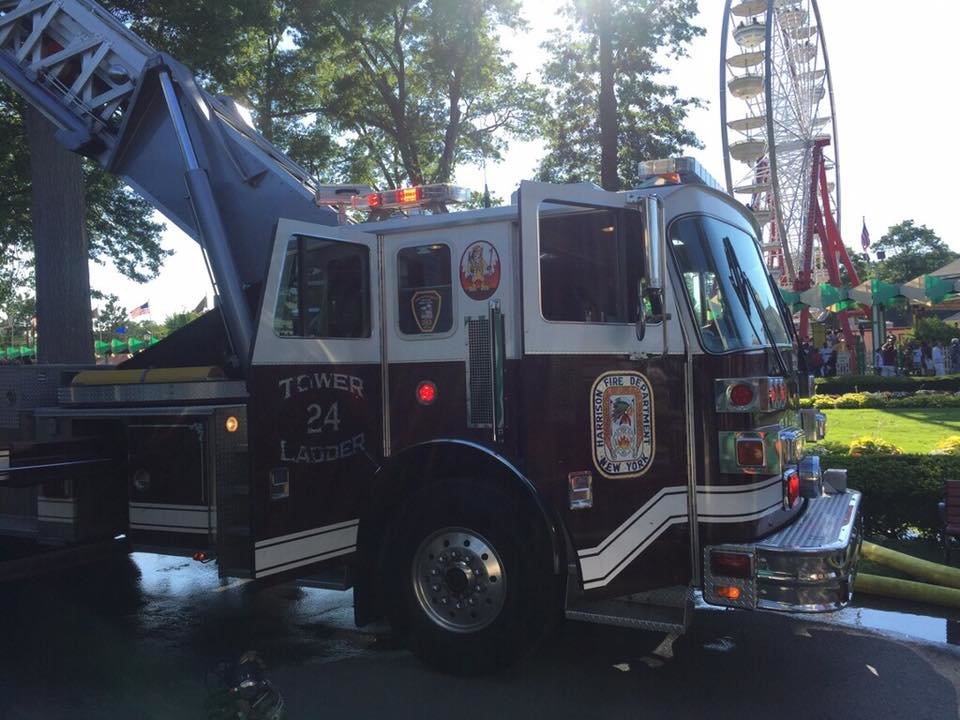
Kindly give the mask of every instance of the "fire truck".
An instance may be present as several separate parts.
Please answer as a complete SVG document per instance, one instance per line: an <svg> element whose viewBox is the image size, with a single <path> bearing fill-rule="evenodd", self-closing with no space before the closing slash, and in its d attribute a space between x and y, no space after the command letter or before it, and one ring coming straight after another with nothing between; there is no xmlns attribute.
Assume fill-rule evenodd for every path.
<svg viewBox="0 0 960 720"><path fill-rule="evenodd" d="M257 134L240 104L203 92L185 66L151 48L91 0L0 0L0 76L59 127L58 141L116 173L200 243L216 287L217 309L115 368L28 366L2 369L5 470L0 481L0 528L48 542L81 542L122 532L136 549L215 559L222 576L353 589L357 624L387 618L424 661L463 672L507 664L528 651L560 617L677 633L688 625L694 592L716 606L801 612L835 610L849 601L860 545L860 494L847 488L844 471L823 471L804 445L824 437L825 417L799 408L798 397L812 391L788 311L766 271L753 218L689 159L649 163L633 191L606 192L591 184L557 185L523 181L509 206L444 213L463 193L447 185L374 192L358 186L324 186ZM368 221L343 222L361 212Z"/></svg>

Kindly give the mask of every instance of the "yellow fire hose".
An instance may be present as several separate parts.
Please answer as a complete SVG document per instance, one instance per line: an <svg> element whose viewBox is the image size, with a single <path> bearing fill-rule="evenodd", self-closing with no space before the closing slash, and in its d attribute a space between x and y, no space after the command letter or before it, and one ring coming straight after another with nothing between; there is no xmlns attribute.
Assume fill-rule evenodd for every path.
<svg viewBox="0 0 960 720"><path fill-rule="evenodd" d="M949 607L960 608L960 589L944 587L918 582L862 573L858 573L854 585L855 592L894 598Z"/></svg>
<svg viewBox="0 0 960 720"><path fill-rule="evenodd" d="M913 557L863 540L861 552L862 556L878 564L891 568L932 584L952 588L960 588L960 569L950 567Z"/></svg>

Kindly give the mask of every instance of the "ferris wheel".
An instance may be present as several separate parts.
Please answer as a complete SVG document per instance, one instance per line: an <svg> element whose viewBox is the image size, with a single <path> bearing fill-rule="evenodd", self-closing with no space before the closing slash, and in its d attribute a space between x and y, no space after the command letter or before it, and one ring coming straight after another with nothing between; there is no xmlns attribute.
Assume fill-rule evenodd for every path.
<svg viewBox="0 0 960 720"><path fill-rule="evenodd" d="M839 285L838 259L848 262L839 239L840 190L836 119L830 69L817 0L726 0L721 47L720 88L722 135L727 189L751 209L763 231L762 245L769 271L782 287L801 291L826 278Z"/></svg>

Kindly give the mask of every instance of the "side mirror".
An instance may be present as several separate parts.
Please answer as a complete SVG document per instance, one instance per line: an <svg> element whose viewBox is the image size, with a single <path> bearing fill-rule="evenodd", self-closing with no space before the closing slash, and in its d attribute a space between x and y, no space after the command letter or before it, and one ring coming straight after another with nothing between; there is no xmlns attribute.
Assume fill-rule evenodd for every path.
<svg viewBox="0 0 960 720"><path fill-rule="evenodd" d="M646 289L659 290L663 288L664 279L662 275L665 237L664 224L664 214L661 200L656 196L647 196L643 198L645 230L644 257L644 284Z"/></svg>
<svg viewBox="0 0 960 720"><path fill-rule="evenodd" d="M663 297L664 237L664 214L662 204L657 196L646 196L641 199L644 222L644 271L638 291L638 306L636 332L638 340L642 341L645 337L648 318L646 310L645 297L649 296L655 307L660 307L662 312ZM653 322L665 321L655 308Z"/></svg>

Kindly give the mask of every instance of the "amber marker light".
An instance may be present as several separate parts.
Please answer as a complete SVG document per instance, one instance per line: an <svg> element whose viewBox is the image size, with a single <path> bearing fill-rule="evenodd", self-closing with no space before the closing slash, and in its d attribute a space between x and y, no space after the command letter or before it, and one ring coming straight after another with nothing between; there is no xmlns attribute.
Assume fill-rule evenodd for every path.
<svg viewBox="0 0 960 720"><path fill-rule="evenodd" d="M422 405L430 405L435 402L437 394L437 387L432 381L421 381L417 387L416 394L418 402Z"/></svg>
<svg viewBox="0 0 960 720"><path fill-rule="evenodd" d="M239 421L237 417L233 416L228 416L225 422L225 428L228 433L233 433L237 431L239 427Z"/></svg>
<svg viewBox="0 0 960 720"><path fill-rule="evenodd" d="M735 586L715 586L715 591L716 595L731 601L736 601L740 599L741 595L741 589Z"/></svg>

